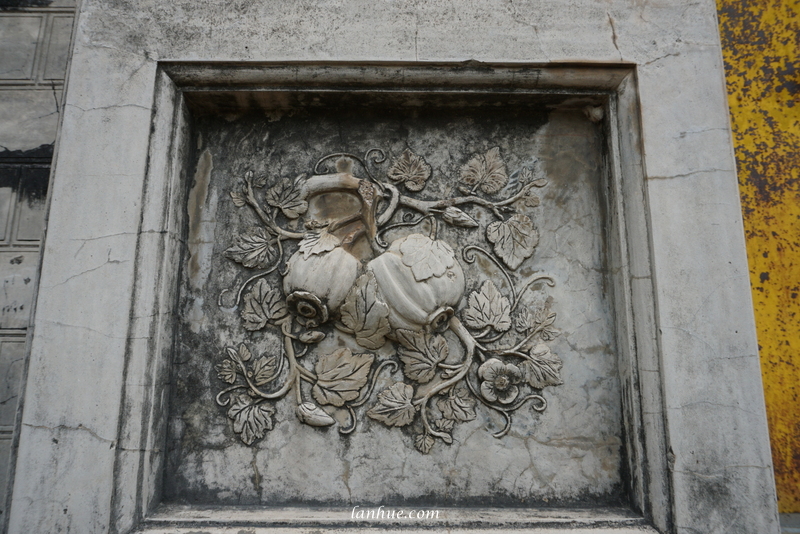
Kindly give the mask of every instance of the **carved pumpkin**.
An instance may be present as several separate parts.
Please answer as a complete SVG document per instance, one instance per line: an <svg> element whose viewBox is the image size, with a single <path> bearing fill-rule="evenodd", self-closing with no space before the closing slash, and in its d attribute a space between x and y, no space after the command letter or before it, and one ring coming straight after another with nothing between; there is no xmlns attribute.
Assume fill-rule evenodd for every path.
<svg viewBox="0 0 800 534"><path fill-rule="evenodd" d="M287 297L287 305L300 324L312 328L326 322L331 314L337 310L360 274L361 262L341 247L337 246L330 251L306 255L301 249L294 253L287 262L287 272L283 280L283 289Z"/></svg>
<svg viewBox="0 0 800 534"><path fill-rule="evenodd" d="M412 234L393 242L387 251L370 262L367 267L375 276L381 298L389 307L389 321L393 330L404 329L418 331L424 328L435 330L443 328L453 314L453 309L459 302L465 290L464 274L451 247L444 242L435 240L421 234Z"/></svg>

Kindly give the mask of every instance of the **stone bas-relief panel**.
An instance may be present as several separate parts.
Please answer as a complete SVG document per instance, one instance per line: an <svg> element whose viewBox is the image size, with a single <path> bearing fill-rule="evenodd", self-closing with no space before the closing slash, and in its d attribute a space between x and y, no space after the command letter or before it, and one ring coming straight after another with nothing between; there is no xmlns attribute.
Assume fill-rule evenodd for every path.
<svg viewBox="0 0 800 534"><path fill-rule="evenodd" d="M210 504L373 503L425 502L431 504L611 503L621 501L621 406L614 347L614 326L605 268L602 159L603 139L598 114L568 107L462 108L295 108L279 112L197 117L194 125L196 173L188 197L188 224L165 482L167 500Z"/></svg>

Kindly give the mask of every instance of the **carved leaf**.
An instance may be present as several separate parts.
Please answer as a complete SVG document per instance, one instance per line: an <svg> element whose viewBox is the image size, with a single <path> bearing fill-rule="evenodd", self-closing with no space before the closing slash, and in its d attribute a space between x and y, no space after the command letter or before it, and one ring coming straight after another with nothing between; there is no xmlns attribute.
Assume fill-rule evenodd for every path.
<svg viewBox="0 0 800 534"><path fill-rule="evenodd" d="M489 241L494 244L494 251L506 264L509 268L513 270L520 266L522 262L533 254L535 248L539 241L539 235L530 218L525 215L516 214L504 222L497 221L490 224L487 228L486 236Z"/></svg>
<svg viewBox="0 0 800 534"><path fill-rule="evenodd" d="M236 191L230 191L230 195L235 206L238 207L242 207L246 205L246 198L244 194L240 192Z"/></svg>
<svg viewBox="0 0 800 534"><path fill-rule="evenodd" d="M432 448L435 442L434 438L428 434L420 434L415 437L414 443L417 450L424 454L428 454Z"/></svg>
<svg viewBox="0 0 800 534"><path fill-rule="evenodd" d="M215 366L215 370L217 371L219 379L229 384L233 384L236 380L237 372L237 368L235 363L229 359L225 359L219 364Z"/></svg>
<svg viewBox="0 0 800 534"><path fill-rule="evenodd" d="M530 358L519 364L525 378L532 387L539 389L549 386L559 385L563 383L560 373L563 364L560 358L551 352L549 347L543 343L539 343L530 350Z"/></svg>
<svg viewBox="0 0 800 534"><path fill-rule="evenodd" d="M342 323L348 330L354 334L359 345L369 349L377 350L385 344L385 337L391 330L388 319L389 309L387 305L378 299L377 282L372 272L368 272L358 278L355 284L348 294L340 309Z"/></svg>
<svg viewBox="0 0 800 534"><path fill-rule="evenodd" d="M479 291L475 291L470 294L467 308L464 313L464 319L467 325L475 329L482 329L489 326L500 332L506 332L511 326L510 312L511 306L509 300L501 294L491 280L486 280L482 285Z"/></svg>
<svg viewBox="0 0 800 534"><path fill-rule="evenodd" d="M252 379L257 386L263 385L271 381L276 377L278 369L278 363L276 355L268 357L262 356L253 363L252 373L253 373Z"/></svg>
<svg viewBox="0 0 800 534"><path fill-rule="evenodd" d="M238 349L233 347L227 347L226 350L231 360L236 361L246 362L250 360L252 356L252 353L244 343L239 345Z"/></svg>
<svg viewBox="0 0 800 534"><path fill-rule="evenodd" d="M299 244L299 249L303 254L307 256L329 252L341 244L340 238L322 229L322 231L306 233L304 237Z"/></svg>
<svg viewBox="0 0 800 534"><path fill-rule="evenodd" d="M540 205L540 198L529 190L516 201L523 207L534 208Z"/></svg>
<svg viewBox="0 0 800 534"><path fill-rule="evenodd" d="M238 355L242 362L247 362L252 358L252 354L248 347L244 343L240 343L238 350Z"/></svg>
<svg viewBox="0 0 800 534"><path fill-rule="evenodd" d="M499 147L494 147L488 151L483 155L476 155L465 164L461 169L461 181L470 186L477 186L487 194L494 194L500 191L508 182L508 178L504 161L500 155L500 151Z"/></svg>
<svg viewBox="0 0 800 534"><path fill-rule="evenodd" d="M433 240L421 234L412 234L405 238L399 248L403 265L410 267L416 281L420 282L432 277L440 277L451 267L455 264L455 257L452 249L445 241Z"/></svg>
<svg viewBox="0 0 800 534"><path fill-rule="evenodd" d="M527 309L523 308L515 318L514 321L515 328L518 332L523 333L540 327L542 336L546 340L551 339L561 333L556 329L551 327L556 318L557 314L549 311L549 307L538 308L533 314Z"/></svg>
<svg viewBox="0 0 800 534"><path fill-rule="evenodd" d="M458 208L449 205L442 214L442 219L450 225L460 227L478 227L479 223L465 212Z"/></svg>
<svg viewBox="0 0 800 534"><path fill-rule="evenodd" d="M248 268L262 269L267 268L276 255L274 246L277 241L262 227L253 227L246 233L235 236L234 245L225 251L225 255L230 259L239 263Z"/></svg>
<svg viewBox="0 0 800 534"><path fill-rule="evenodd" d="M472 420L476 418L476 410L475 412L476 401L470 394L466 388L461 387L455 390L453 394L444 398L440 398L437 402L437 406L442 413L445 420L450 420L464 422Z"/></svg>
<svg viewBox="0 0 800 534"><path fill-rule="evenodd" d="M378 404L371 408L367 413L368 416L384 423L389 426L394 426L399 427L408 425L413 421L416 411L412 403L413 395L414 391L412 386L401 382L396 382L390 387L382 391L378 396Z"/></svg>
<svg viewBox="0 0 800 534"><path fill-rule="evenodd" d="M264 279L260 279L254 285L244 296L244 305L241 315L244 322L244 327L248 330L255 331L264 328L269 320L275 321L279 320L287 315L288 310L280 292L277 288L270 288L268 284Z"/></svg>
<svg viewBox="0 0 800 534"><path fill-rule="evenodd" d="M556 318L556 313L550 312L545 308L541 308L536 312L534 320L536 326L548 327L553 324Z"/></svg>
<svg viewBox="0 0 800 534"><path fill-rule="evenodd" d="M549 341L560 335L560 330L552 327L557 315L555 312L549 312L549 307L538 310L535 319L537 326L540 325L541 330L540 335L541 339L545 341Z"/></svg>
<svg viewBox="0 0 800 534"><path fill-rule="evenodd" d="M558 329L546 327L542 331L540 335L543 341L550 341L562 333Z"/></svg>
<svg viewBox="0 0 800 534"><path fill-rule="evenodd" d="M543 187L548 182L543 179L535 179L535 174L530 168L524 167L519 173L517 177L518 181L522 184L522 189L520 197L515 202L519 207L536 208L540 203L540 198L533 193L533 187Z"/></svg>
<svg viewBox="0 0 800 534"><path fill-rule="evenodd" d="M302 176L301 174L295 182L283 181L268 189L265 196L266 201L271 207L280 208L284 215L290 219L296 219L307 211L308 205L305 199L305 193L298 183Z"/></svg>
<svg viewBox="0 0 800 534"><path fill-rule="evenodd" d="M440 418L435 421L434 425L437 430L443 432L451 432L454 428L456 421L452 419Z"/></svg>
<svg viewBox="0 0 800 534"><path fill-rule="evenodd" d="M312 395L321 404L328 404L341 407L345 402L356 399L359 395L359 390L366 385L369 371L374 360L374 356L370 354L354 354L347 348L337 350L331 354L321 356L315 366L317 381L312 389Z"/></svg>
<svg viewBox="0 0 800 534"><path fill-rule="evenodd" d="M416 332L399 328L395 333L401 346L398 350L398 355L404 366L404 373L407 377L420 383L427 383L435 376L438 364L447 358L449 351L447 343L444 337L440 335L431 336L423 332Z"/></svg>
<svg viewBox="0 0 800 534"><path fill-rule="evenodd" d="M527 332L535 327L534 317L527 308L522 308L518 314L514 318L514 327L517 332L523 333Z"/></svg>
<svg viewBox="0 0 800 534"><path fill-rule="evenodd" d="M387 174L389 179L396 182L402 182L408 190L416 192L421 191L424 187L426 182L431 175L431 167L425 162L424 158L413 153L410 149L406 149L400 157L395 159Z"/></svg>
<svg viewBox="0 0 800 534"><path fill-rule="evenodd" d="M273 429L273 422L271 418L274 413L274 409L269 405L264 403L254 404L252 398L245 393L240 393L232 397L233 401L227 413L228 417L233 420L233 429L235 433L240 435L241 440L247 445L251 445L255 441L264 437L267 431Z"/></svg>

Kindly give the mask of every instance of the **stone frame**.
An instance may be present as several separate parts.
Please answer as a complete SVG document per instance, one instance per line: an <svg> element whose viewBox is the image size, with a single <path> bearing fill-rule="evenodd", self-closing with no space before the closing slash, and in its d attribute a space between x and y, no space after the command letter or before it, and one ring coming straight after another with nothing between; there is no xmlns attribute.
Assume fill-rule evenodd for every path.
<svg viewBox="0 0 800 534"><path fill-rule="evenodd" d="M444 91L544 95L549 93L598 97L604 99L607 150L605 207L609 215L607 233L616 323L623 411L624 445L631 510L528 510L514 520L494 510L451 509L444 524L454 527L479 524L484 528L604 527L614 531L637 531L651 524L662 532L670 530L672 510L662 393L662 379L656 317L646 185L643 169L639 105L635 68L626 65L550 66L531 64L352 64L348 63L246 64L161 63L157 75L137 258L131 329L127 352L112 505L112 521L122 533L139 523L145 533L174 532L174 526L210 528L232 526L354 527L351 522L330 520L331 514L302 509L255 512L222 507L218 510L174 505L159 506L173 338L172 327L183 233L186 184L190 179L191 163L187 161L191 118L187 98L197 103L219 91L258 93L313 90L373 92Z"/></svg>

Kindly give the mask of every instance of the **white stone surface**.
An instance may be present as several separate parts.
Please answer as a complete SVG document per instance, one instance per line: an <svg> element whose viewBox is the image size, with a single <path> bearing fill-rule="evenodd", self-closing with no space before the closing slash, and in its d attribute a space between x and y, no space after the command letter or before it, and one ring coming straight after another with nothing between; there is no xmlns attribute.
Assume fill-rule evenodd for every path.
<svg viewBox="0 0 800 534"><path fill-rule="evenodd" d="M115 455L136 263L136 243L140 223L157 61L448 61L629 63L637 66L657 307L661 381L671 455L675 533L778 533L778 525L737 188L728 122L714 5L712 1L639 2L624 0L411 2L276 2L183 0L167 3L148 0L132 4L113 0L87 0L82 4L53 186L10 523L10 533L73 531L89 534L109 531L114 500Z"/></svg>

